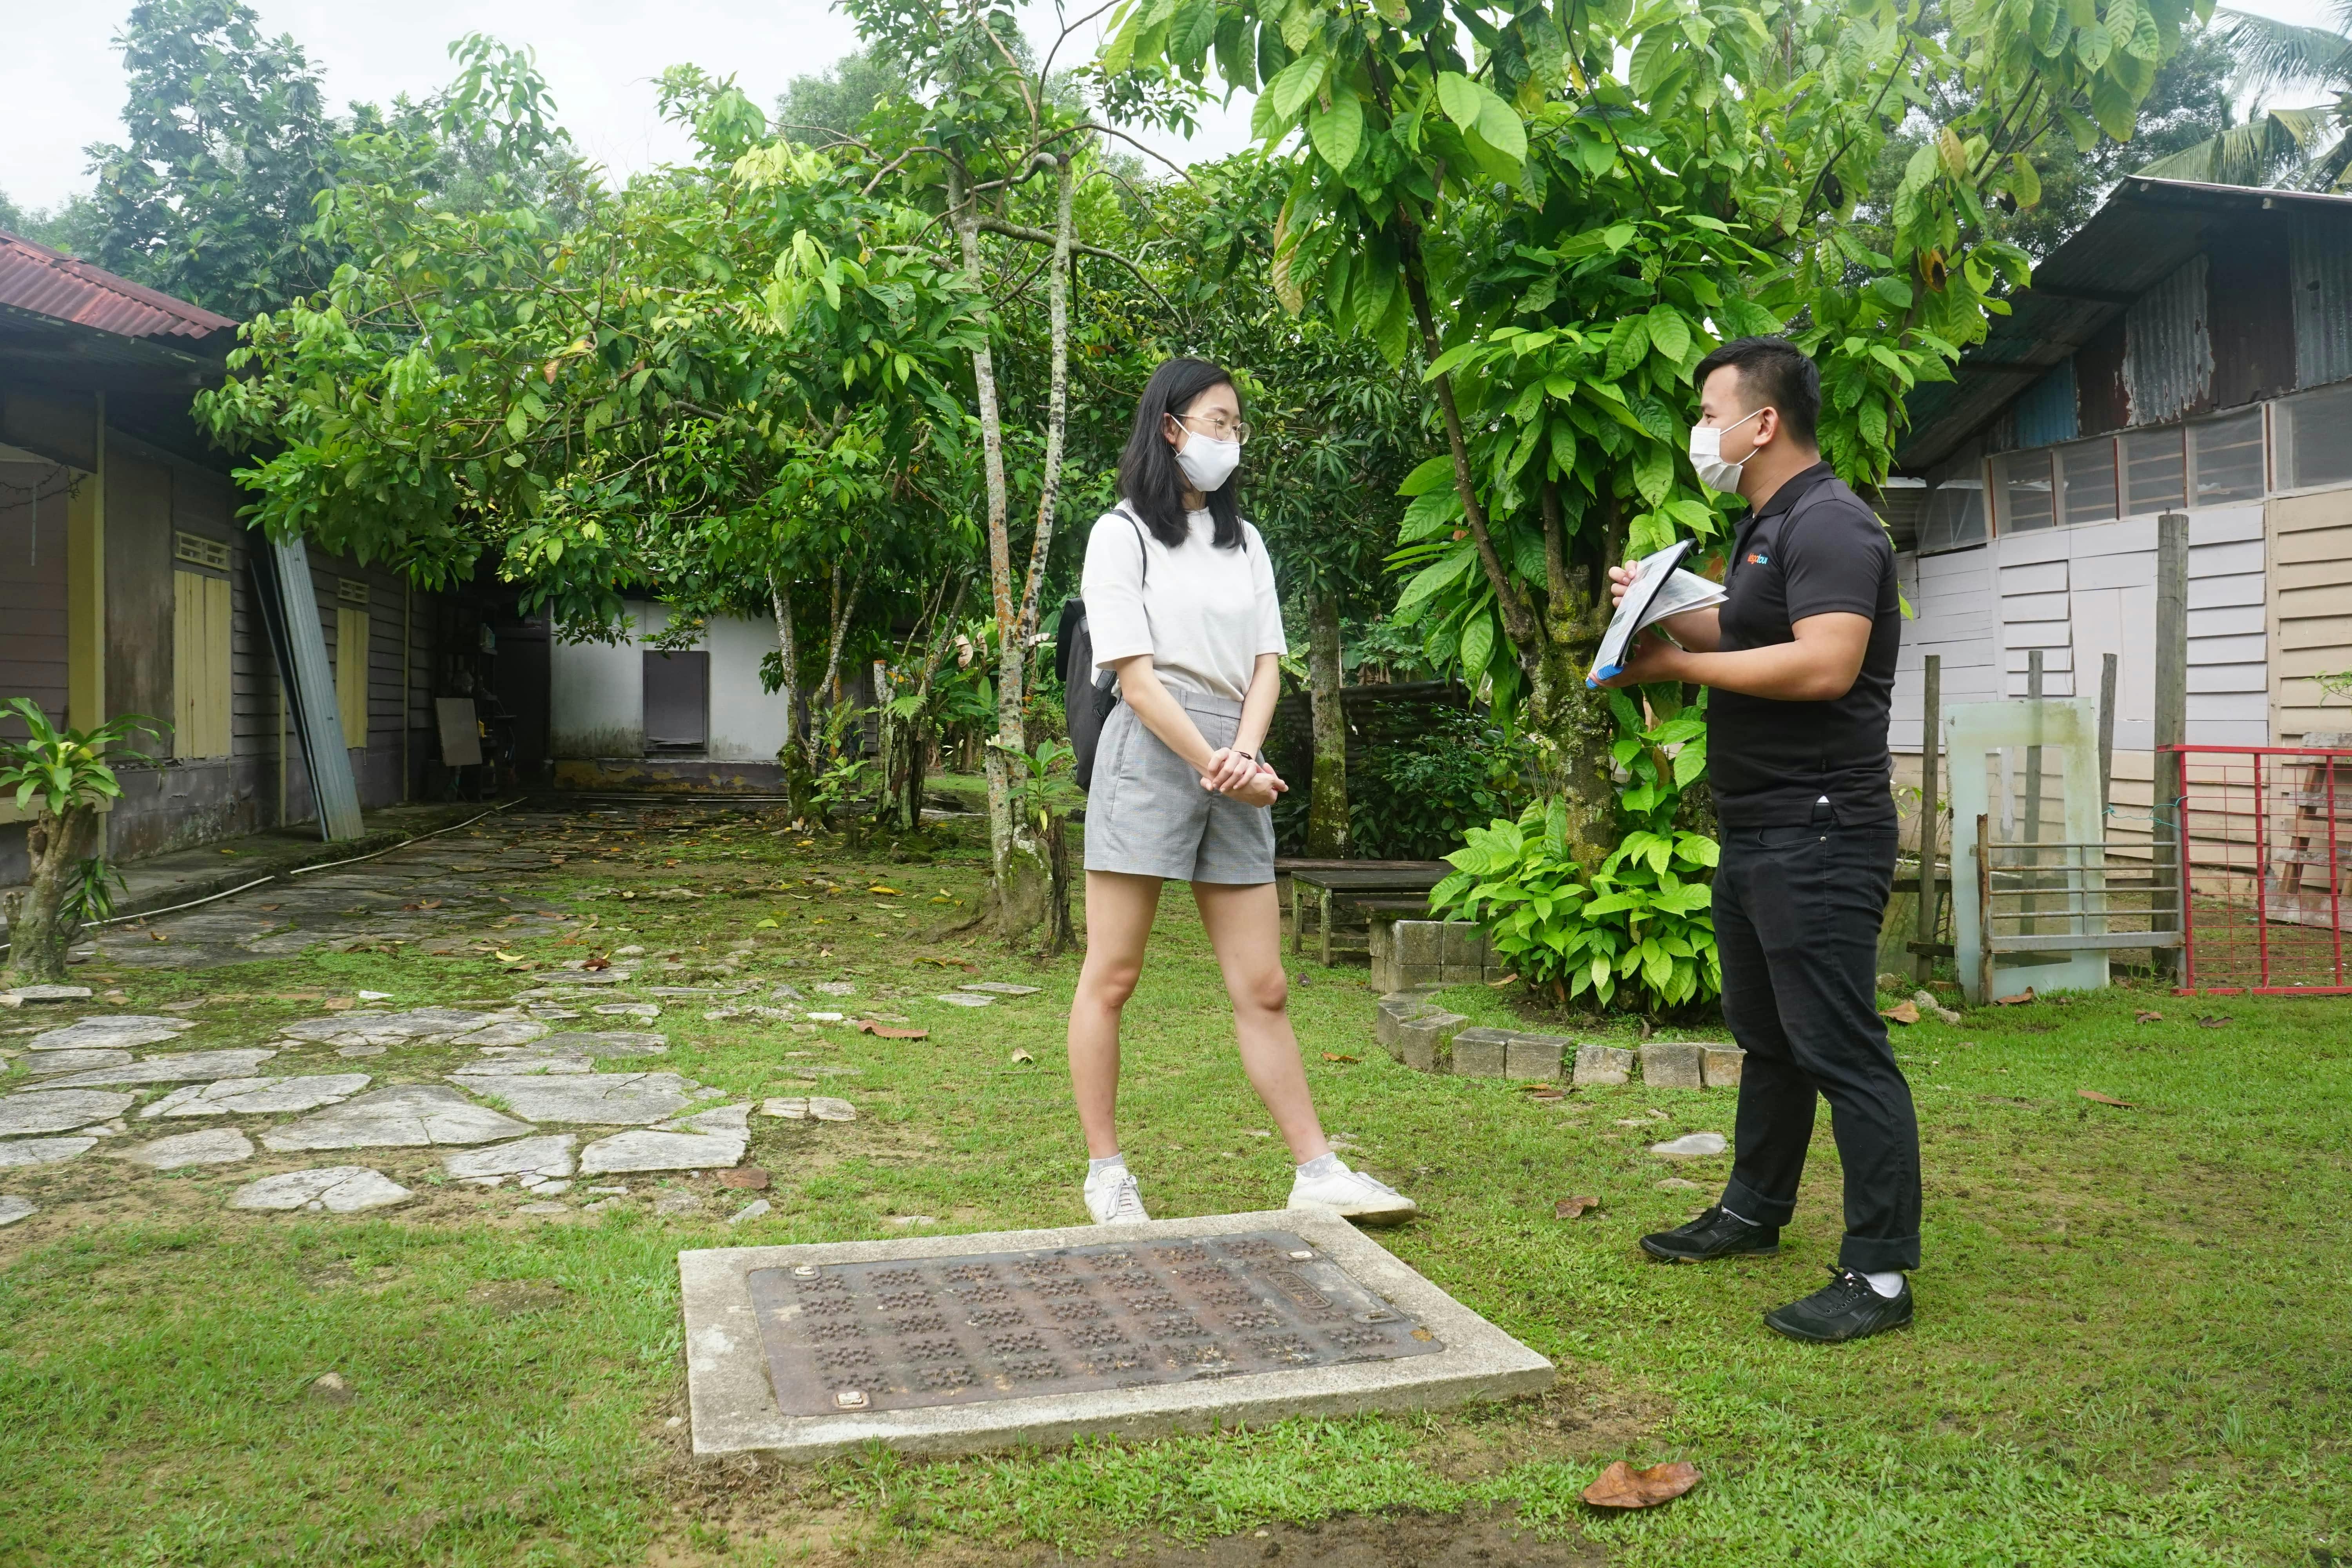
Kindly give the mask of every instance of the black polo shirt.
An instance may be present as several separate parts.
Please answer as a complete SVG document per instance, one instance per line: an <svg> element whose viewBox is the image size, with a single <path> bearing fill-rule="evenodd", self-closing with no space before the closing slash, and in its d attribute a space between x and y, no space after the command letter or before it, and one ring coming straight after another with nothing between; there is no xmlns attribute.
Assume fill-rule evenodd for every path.
<svg viewBox="0 0 2352 1568"><path fill-rule="evenodd" d="M1888 726L1900 637L1900 603L1891 542L1878 518L1823 462L1793 476L1738 526L1719 616L1720 650L1732 651L1791 642L1793 620L1841 611L1870 616L1874 622L1859 675L1845 695L1827 701L1782 701L1716 689L1708 697L1709 770L1721 823L1733 829L1804 823L1825 795L1839 823L1848 826L1894 825Z"/></svg>

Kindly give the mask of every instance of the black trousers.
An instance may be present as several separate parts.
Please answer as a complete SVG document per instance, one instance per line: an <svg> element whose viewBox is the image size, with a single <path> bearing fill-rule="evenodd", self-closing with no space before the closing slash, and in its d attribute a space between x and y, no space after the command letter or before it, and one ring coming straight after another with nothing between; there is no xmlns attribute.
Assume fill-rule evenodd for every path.
<svg viewBox="0 0 2352 1568"><path fill-rule="evenodd" d="M1811 825L1726 831L1713 892L1713 914L1722 969L1724 1016L1745 1057L1737 1115L1736 1160L1722 1205L1749 1221L1778 1227L1790 1221L1814 1124L1816 1094L1827 1100L1844 1177L1845 1235L1839 1256L1843 1266L1866 1273L1918 1267L1921 1196L1917 1129L1913 1101L1874 1006L1877 945L1896 856L1895 827L1840 828L1824 805Z"/></svg>

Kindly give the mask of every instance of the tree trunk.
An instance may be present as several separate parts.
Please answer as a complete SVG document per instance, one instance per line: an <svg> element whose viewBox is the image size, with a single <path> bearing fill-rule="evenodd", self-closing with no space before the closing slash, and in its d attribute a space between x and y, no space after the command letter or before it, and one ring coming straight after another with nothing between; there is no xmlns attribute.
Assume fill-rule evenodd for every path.
<svg viewBox="0 0 2352 1568"><path fill-rule="evenodd" d="M68 953L79 930L79 920L65 908L99 816L93 806L74 805L60 817L43 815L28 822L26 841L31 874L27 889L8 895L5 901L10 945L7 975L16 984L54 984L65 981Z"/></svg>
<svg viewBox="0 0 2352 1568"><path fill-rule="evenodd" d="M1014 802L1013 759L1026 754L1022 711L1025 655L1013 586L1003 427L995 371L987 332L992 326L984 304L977 311L984 332L973 350L975 393L982 436L992 603L999 636L998 730L994 743L985 753L994 911L999 934L1010 939L1033 928L1044 916L1049 871L1042 849L1024 830ZM978 238L978 213L960 169L950 168L947 195L968 283L983 301L987 297Z"/></svg>
<svg viewBox="0 0 2352 1568"><path fill-rule="evenodd" d="M1072 872L1066 819L1057 812L1051 815L1045 842L1049 876L1048 924L1045 952L1047 957L1056 956L1077 946L1071 914Z"/></svg>
<svg viewBox="0 0 2352 1568"><path fill-rule="evenodd" d="M781 689L786 702L786 738L778 753L790 807L796 819L806 821L816 815L814 778L802 736L807 720L797 682L797 637L789 596L772 571L768 579L778 637L782 675Z"/></svg>
<svg viewBox="0 0 2352 1568"><path fill-rule="evenodd" d="M1339 595L1326 588L1315 591L1310 605L1309 684L1312 721L1313 755L1307 853L1316 858L1346 858L1350 842L1349 807L1346 773L1346 726L1341 695L1342 668Z"/></svg>
<svg viewBox="0 0 2352 1568"><path fill-rule="evenodd" d="M834 569L834 617L829 639L825 667L817 689L829 693L833 708L840 706L839 667L848 625L866 567L861 562L845 595L841 592L838 563ZM820 726L811 723L805 743L806 755L812 777L822 768Z"/></svg>

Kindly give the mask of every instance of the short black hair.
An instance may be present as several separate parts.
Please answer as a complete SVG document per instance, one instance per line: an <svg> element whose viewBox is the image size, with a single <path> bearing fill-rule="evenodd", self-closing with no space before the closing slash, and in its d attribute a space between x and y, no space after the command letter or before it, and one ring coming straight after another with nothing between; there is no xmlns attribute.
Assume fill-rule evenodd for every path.
<svg viewBox="0 0 2352 1568"><path fill-rule="evenodd" d="M1190 536L1181 498L1186 483L1163 428L1163 417L1182 415L1201 395L1219 385L1234 386L1233 376L1222 366L1197 358L1175 357L1164 361L1154 372L1141 395L1132 430L1118 465L1118 492L1139 519L1168 549L1179 548ZM1213 522L1213 546L1232 549L1243 542L1237 500L1238 469L1219 489L1205 494Z"/></svg>
<svg viewBox="0 0 2352 1568"><path fill-rule="evenodd" d="M1811 358L1784 337L1758 336L1738 339L1725 343L1701 360L1694 374L1694 384L1702 388L1714 371L1729 365L1738 369L1741 387L1757 406L1772 405L1779 410L1783 426L1802 444L1817 447L1821 389L1819 371Z"/></svg>

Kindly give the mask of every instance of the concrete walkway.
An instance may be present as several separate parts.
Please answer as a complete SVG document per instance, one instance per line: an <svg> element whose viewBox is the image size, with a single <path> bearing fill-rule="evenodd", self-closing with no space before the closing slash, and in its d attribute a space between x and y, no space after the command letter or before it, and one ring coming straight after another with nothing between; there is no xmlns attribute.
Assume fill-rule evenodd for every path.
<svg viewBox="0 0 2352 1568"><path fill-rule="evenodd" d="M145 858L121 865L124 887L114 900L117 916L144 914L212 896L261 879L282 876L299 868L375 853L494 808L499 803L456 803L394 806L365 814L362 838L337 843L322 842L315 824L298 825ZM0 918L0 940L5 940L5 921Z"/></svg>

